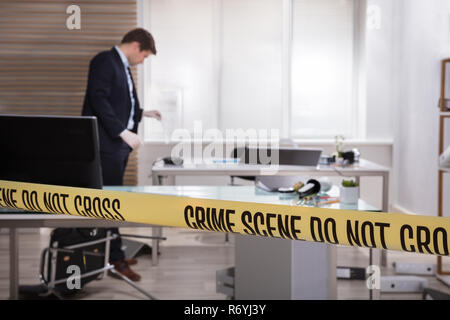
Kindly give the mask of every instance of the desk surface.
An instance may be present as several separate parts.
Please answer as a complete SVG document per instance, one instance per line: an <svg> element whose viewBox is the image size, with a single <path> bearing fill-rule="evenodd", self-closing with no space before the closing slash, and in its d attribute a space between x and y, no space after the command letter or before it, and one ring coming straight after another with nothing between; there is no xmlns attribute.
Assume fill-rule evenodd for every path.
<svg viewBox="0 0 450 320"><path fill-rule="evenodd" d="M157 194L209 199L263 203L271 204L296 205L299 197L294 193L287 193L269 192L253 186L136 186L132 187L128 186L119 186L115 187L104 187L109 190ZM360 199L358 203L353 205L337 203L321 206L321 208L341 209L367 211L379 211L379 209L374 207ZM334 186L327 194L332 197L337 197L339 194L339 188Z"/></svg>
<svg viewBox="0 0 450 320"><path fill-rule="evenodd" d="M298 198L295 193L288 193L268 192L253 186L117 186L115 187L105 187L104 190L158 194L198 198L250 202L289 205L296 205ZM0 227L19 227L23 228L52 227L143 227L149 227L149 225L129 222L123 222L66 215L37 213L29 213L16 210L0 208ZM352 205L337 203L321 206L321 208L341 209L367 211L379 211L378 209L368 204L362 200L359 200L358 204ZM338 188L334 186L328 194L333 197L338 196Z"/></svg>
<svg viewBox="0 0 450 320"><path fill-rule="evenodd" d="M253 176L260 175L300 175L304 174L315 175L343 175L347 176L356 175L362 175L367 176L385 174L389 173L389 168L364 159L362 159L357 163L343 167L335 165L319 165L316 167L284 165L275 166L229 163L217 163L185 164L179 166L173 165L155 164L152 169L153 174L160 175L188 175L192 174L197 175L249 175Z"/></svg>

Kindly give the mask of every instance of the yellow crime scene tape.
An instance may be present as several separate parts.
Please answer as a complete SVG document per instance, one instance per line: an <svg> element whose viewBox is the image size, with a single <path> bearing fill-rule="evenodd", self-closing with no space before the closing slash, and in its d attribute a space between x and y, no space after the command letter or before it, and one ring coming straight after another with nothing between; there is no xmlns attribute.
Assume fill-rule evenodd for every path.
<svg viewBox="0 0 450 320"><path fill-rule="evenodd" d="M413 252L445 256L449 256L449 242L450 218L404 214L332 209L221 200L217 200L143 193L125 192L6 181L0 180L0 207L59 214L63 214L130 222L222 232L329 243L334 244Z"/></svg>

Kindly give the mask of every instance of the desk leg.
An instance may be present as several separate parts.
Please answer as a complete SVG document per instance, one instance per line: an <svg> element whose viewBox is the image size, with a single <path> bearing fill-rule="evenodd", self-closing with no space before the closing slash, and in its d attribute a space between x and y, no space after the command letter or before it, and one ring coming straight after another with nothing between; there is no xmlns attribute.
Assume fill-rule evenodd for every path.
<svg viewBox="0 0 450 320"><path fill-rule="evenodd" d="M159 174L152 173L152 185L162 185L162 176L158 175Z"/></svg>
<svg viewBox="0 0 450 320"><path fill-rule="evenodd" d="M384 212L388 212L389 210L389 174L387 173L383 175L383 183L382 187L383 189L382 210ZM380 265L384 267L388 266L387 265L387 251L385 250L381 250Z"/></svg>
<svg viewBox="0 0 450 320"><path fill-rule="evenodd" d="M158 253L159 251L159 241L161 240L156 239L152 239L152 266L154 266L158 265L159 261ZM153 226L152 229L152 236L155 237L160 237L162 234L162 227L157 226Z"/></svg>
<svg viewBox="0 0 450 320"><path fill-rule="evenodd" d="M380 266L387 267L387 251L382 249L370 249L370 265L376 263ZM388 174L383 174L382 179L383 179L382 190L383 188L382 199L382 212L388 212L389 208L389 178ZM370 300L380 300L381 296L381 293L379 289L372 289L368 292L370 292Z"/></svg>
<svg viewBox="0 0 450 320"><path fill-rule="evenodd" d="M159 185L157 186L163 185L163 180L165 176L160 175L156 174L152 174L152 184L155 185Z"/></svg>
<svg viewBox="0 0 450 320"><path fill-rule="evenodd" d="M386 251L378 249L370 249L370 265L372 265L376 263L374 262L380 261L381 257L380 256ZM381 298L381 293L380 289L369 289L370 300L380 300ZM378 275L381 276L381 275L382 274Z"/></svg>
<svg viewBox="0 0 450 320"><path fill-rule="evenodd" d="M160 240L154 239L152 241L152 266L156 266L159 262L159 258L158 254L159 250L159 244ZM163 185L163 178L165 177L160 175L152 173L152 184L160 186ZM157 226L153 226L152 229L152 236L156 236L160 237L162 234L162 227Z"/></svg>
<svg viewBox="0 0 450 320"><path fill-rule="evenodd" d="M361 186L360 177L361 176L356 176L355 178L355 182L356 182L358 186ZM361 187L358 188L358 198L360 198L360 193Z"/></svg>
<svg viewBox="0 0 450 320"><path fill-rule="evenodd" d="M383 190L382 209L383 212L388 212L389 208L389 178L388 174L384 174L383 177L383 184L382 186Z"/></svg>
<svg viewBox="0 0 450 320"><path fill-rule="evenodd" d="M9 228L9 240L10 262L10 300L18 300L18 289L19 285L18 281L19 275L19 266L18 259L19 261L18 233L17 228Z"/></svg>

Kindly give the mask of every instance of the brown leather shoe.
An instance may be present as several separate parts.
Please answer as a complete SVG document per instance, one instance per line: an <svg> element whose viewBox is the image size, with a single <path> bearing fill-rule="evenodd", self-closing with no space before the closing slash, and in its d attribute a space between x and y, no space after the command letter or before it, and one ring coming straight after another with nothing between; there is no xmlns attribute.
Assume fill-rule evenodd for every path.
<svg viewBox="0 0 450 320"><path fill-rule="evenodd" d="M136 282L140 280L141 278L141 276L133 271L131 269L126 261L119 261L112 263L114 265L114 269L118 272L125 276L131 280ZM117 278L117 275L112 274L110 275L116 278Z"/></svg>
<svg viewBox="0 0 450 320"><path fill-rule="evenodd" d="M136 265L138 261L137 260L137 259L132 258L130 259L125 259L125 262L127 262L129 266Z"/></svg>

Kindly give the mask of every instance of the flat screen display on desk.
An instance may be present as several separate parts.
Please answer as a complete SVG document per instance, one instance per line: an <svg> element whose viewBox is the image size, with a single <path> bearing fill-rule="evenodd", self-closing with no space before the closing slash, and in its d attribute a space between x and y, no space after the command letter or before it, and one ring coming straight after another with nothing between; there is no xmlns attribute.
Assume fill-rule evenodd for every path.
<svg viewBox="0 0 450 320"><path fill-rule="evenodd" d="M280 148L276 149L258 148L254 148L246 147L236 152L237 157L239 157L241 163L250 164L267 164L267 159L272 158L274 161L278 157L278 163L272 161L270 164L305 166L310 166L314 167L318 165L322 150L323 149L305 148ZM278 155L277 154L273 152L278 152Z"/></svg>
<svg viewBox="0 0 450 320"><path fill-rule="evenodd" d="M0 115L0 179L24 182L60 185L91 188L102 188L102 179L97 122L96 117L45 116L11 115Z"/></svg>

